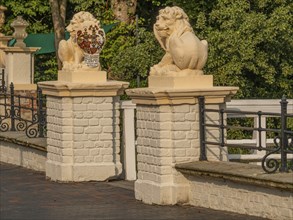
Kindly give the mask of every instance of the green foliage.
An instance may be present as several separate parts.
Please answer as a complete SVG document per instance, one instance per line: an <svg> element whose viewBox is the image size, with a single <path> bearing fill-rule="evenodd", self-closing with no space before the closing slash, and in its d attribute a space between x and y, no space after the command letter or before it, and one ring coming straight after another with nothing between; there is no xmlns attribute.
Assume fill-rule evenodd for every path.
<svg viewBox="0 0 293 220"><path fill-rule="evenodd" d="M42 55L38 55L36 60L35 63L35 72L34 79L35 83L45 81L57 80L57 72L58 70L57 65L57 61L55 55L55 53L49 53L51 54Z"/></svg>
<svg viewBox="0 0 293 220"><path fill-rule="evenodd" d="M157 43L152 33L149 32L142 28L138 29L138 38L132 37L132 40L137 40L137 45L133 44L125 49L119 51L113 58L111 64L112 77L118 79L122 79L127 81L131 81L131 80L136 78L138 74L144 81L147 77L149 72L149 68L160 61L160 60L163 55L163 51L159 48ZM130 39L130 37L126 39Z"/></svg>
<svg viewBox="0 0 293 220"><path fill-rule="evenodd" d="M137 14L139 15L140 21L142 21L141 25L143 25L143 27L147 28L147 30L151 31L156 20L156 16L158 15L158 11L162 8L168 5L168 0L148 0L142 1L138 0L137 9Z"/></svg>
<svg viewBox="0 0 293 220"><path fill-rule="evenodd" d="M217 5L213 9L211 13L207 17L203 12L199 15L196 26L201 32L198 36L203 36L209 41L209 59L205 69L207 73L214 74L216 85L222 85L239 86L240 90L237 95L238 98L280 98L284 92L289 97L293 97L293 54L289 51L293 51L293 41L292 37L293 31L292 25L293 21L292 10L293 4L288 1L258 0L252 4L248 1L240 0L219 0Z"/></svg>
<svg viewBox="0 0 293 220"><path fill-rule="evenodd" d="M37 0L22 0L18 1L12 0L5 0L3 4L8 9L5 13L6 17L6 22L3 29L6 35L11 35L14 30L10 26L11 23L16 17L21 15L29 24L27 31L29 33L47 33L52 32L53 28L52 20L50 10L49 1Z"/></svg>
<svg viewBox="0 0 293 220"><path fill-rule="evenodd" d="M253 128L254 122L253 118L228 118L227 120L227 124L230 125L236 126L237 127L244 127ZM244 132L243 133L243 129L228 129L227 134L227 139L235 139L240 137L240 139L252 139L252 131L247 130Z"/></svg>
<svg viewBox="0 0 293 220"><path fill-rule="evenodd" d="M202 14L206 16L207 17L209 17L209 15L218 1L216 0L199 0L195 1L185 0L167 0L167 4L171 6L172 5L177 6L183 8L185 12L188 16L191 24L195 24L198 19L198 16Z"/></svg>
<svg viewBox="0 0 293 220"><path fill-rule="evenodd" d="M101 61L103 68L107 68L105 69L111 70L111 66L113 58L122 51L129 47L133 46L135 43L135 36L134 38L135 32L135 26L133 25L128 25L124 23L121 23L115 27L112 31L107 34L106 39L106 44L101 54Z"/></svg>
<svg viewBox="0 0 293 220"><path fill-rule="evenodd" d="M108 24L115 23L114 20L114 16L111 9L110 5L110 1L100 0L86 0L88 1L82 0L69 0L68 11L69 12L67 18L71 19L75 12L76 13L82 11L86 11L92 13L98 20L102 21L103 24Z"/></svg>

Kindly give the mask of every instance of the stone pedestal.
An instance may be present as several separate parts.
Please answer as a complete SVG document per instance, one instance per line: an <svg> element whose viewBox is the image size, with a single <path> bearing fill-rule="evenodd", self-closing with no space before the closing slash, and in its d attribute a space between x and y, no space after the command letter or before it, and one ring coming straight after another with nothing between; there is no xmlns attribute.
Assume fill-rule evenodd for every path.
<svg viewBox="0 0 293 220"><path fill-rule="evenodd" d="M5 69L7 79L5 80L8 86L13 81L14 85L19 84L33 84L34 78L34 53L41 48L31 48L9 47L5 47L7 48L2 48L5 54L5 63L6 71Z"/></svg>
<svg viewBox="0 0 293 220"><path fill-rule="evenodd" d="M71 71L64 70L58 71L58 81L63 81L75 83L85 83L102 82L106 82L107 80L107 75L106 71L97 71L97 68L89 68L86 70L81 71L77 70Z"/></svg>
<svg viewBox="0 0 293 220"><path fill-rule="evenodd" d="M62 181L92 181L90 180L102 181L113 178L117 178L120 174L122 169L121 165L119 152L120 148L119 117L119 97L128 86L128 83L115 81L102 82L98 83L75 83L56 81L58 82L41 82L39 85L47 96L47 149L46 176L53 180Z"/></svg>
<svg viewBox="0 0 293 220"><path fill-rule="evenodd" d="M197 88L209 88L213 87L213 76L211 75L194 75L192 76L149 76L148 79L149 87L152 88L166 88L181 89L185 89L192 88L190 89Z"/></svg>
<svg viewBox="0 0 293 220"><path fill-rule="evenodd" d="M188 201L189 184L185 177L174 168L175 164L195 161L199 160L199 151L200 147L199 132L199 117L198 96L205 96L207 107L217 109L224 107L226 101L229 101L230 97L235 94L238 88L234 87L212 87L208 88L179 89L169 88L144 88L127 90L127 93L137 105L137 158L138 178L135 184L135 198L146 203L165 204L170 204L183 203ZM208 146L207 153L209 160L227 160L227 152L225 152L218 146ZM207 132L207 140L217 140L221 137L217 129L209 129ZM220 117L215 113L211 113L207 115L208 122L215 123Z"/></svg>

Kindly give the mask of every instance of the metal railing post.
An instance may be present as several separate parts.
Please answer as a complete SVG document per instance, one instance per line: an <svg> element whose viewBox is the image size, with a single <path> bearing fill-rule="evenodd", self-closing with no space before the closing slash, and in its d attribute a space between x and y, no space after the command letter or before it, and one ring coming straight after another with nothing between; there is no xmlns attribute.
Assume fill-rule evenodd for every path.
<svg viewBox="0 0 293 220"><path fill-rule="evenodd" d="M200 156L199 160L201 161L205 161L207 160L206 151L206 145L205 140L206 142L205 127L205 98L203 96L199 96L201 97L198 97L199 109L199 121L200 139Z"/></svg>
<svg viewBox="0 0 293 220"><path fill-rule="evenodd" d="M14 86L12 82L11 81L10 88L10 102L11 106L10 111L11 123L11 127L10 131L16 131L15 124L15 110L14 95Z"/></svg>
<svg viewBox="0 0 293 220"><path fill-rule="evenodd" d="M4 94L5 90L5 86L4 73L5 75L4 69L2 69L2 73L0 74L2 74L1 79L1 92L3 92Z"/></svg>
<svg viewBox="0 0 293 220"><path fill-rule="evenodd" d="M288 102L286 99L285 95L283 95L283 96L280 103L281 105L281 130L280 137L281 163L279 170L281 172L288 172L287 163L287 155L286 150L288 146L288 141L286 132L287 126L287 108Z"/></svg>
<svg viewBox="0 0 293 220"><path fill-rule="evenodd" d="M221 136L220 139L221 141L220 146L223 147L225 146L225 132L224 117L224 109L220 109L220 132Z"/></svg>
<svg viewBox="0 0 293 220"><path fill-rule="evenodd" d="M37 106L38 122L39 137L44 137L44 127L43 129L44 123L44 119L45 121L44 117L45 117L43 113L43 106L42 95L42 91L38 86L37 91L37 99L38 103Z"/></svg>

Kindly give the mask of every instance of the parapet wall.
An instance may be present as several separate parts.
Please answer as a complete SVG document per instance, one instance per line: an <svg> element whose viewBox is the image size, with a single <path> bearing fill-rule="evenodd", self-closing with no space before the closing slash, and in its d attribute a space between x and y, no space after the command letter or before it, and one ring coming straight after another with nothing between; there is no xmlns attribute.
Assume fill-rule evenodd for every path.
<svg viewBox="0 0 293 220"><path fill-rule="evenodd" d="M12 164L38 171L45 171L45 167L46 159L47 154L45 144L46 146L46 142L45 138L30 139L30 144L27 140L27 137L25 137L25 134L21 134L14 132L3 132L0 136L0 161L3 162Z"/></svg>
<svg viewBox="0 0 293 220"><path fill-rule="evenodd" d="M176 165L177 170L181 171L187 178L190 186L189 193L189 203L190 205L226 211L272 219L293 219L293 188L292 173L265 174L259 167L248 164L217 162L192 162L194 163Z"/></svg>

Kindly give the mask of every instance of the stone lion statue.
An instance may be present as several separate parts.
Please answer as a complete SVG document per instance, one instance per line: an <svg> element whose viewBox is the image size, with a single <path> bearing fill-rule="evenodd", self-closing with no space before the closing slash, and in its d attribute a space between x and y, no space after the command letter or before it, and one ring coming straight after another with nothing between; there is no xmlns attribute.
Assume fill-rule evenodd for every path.
<svg viewBox="0 0 293 220"><path fill-rule="evenodd" d="M100 24L98 20L94 18L94 17L91 13L82 11L74 15L72 19L66 29L70 33L70 37L67 41L62 39L59 44L58 55L63 64L63 70L74 70L79 68L83 68L86 66L84 62L85 54L86 51L92 51L92 49L96 49L93 53L98 53L104 44L105 36L104 30L100 29ZM99 42L99 36L97 32L104 36L101 42ZM100 71L100 65L94 67L97 67ZM84 38L79 39L80 35ZM96 46L100 49L98 52ZM92 29L94 29L94 32L91 32Z"/></svg>
<svg viewBox="0 0 293 220"><path fill-rule="evenodd" d="M190 24L189 19L185 12L179 7L175 6L176 7L167 7L159 11L156 22L154 25L154 33L156 38L159 42L161 46L166 52L166 53L160 62L151 68L150 75L176 75L181 76L191 74L203 74L202 70L207 60L208 48L208 44L206 40L201 41L196 37Z"/></svg>

